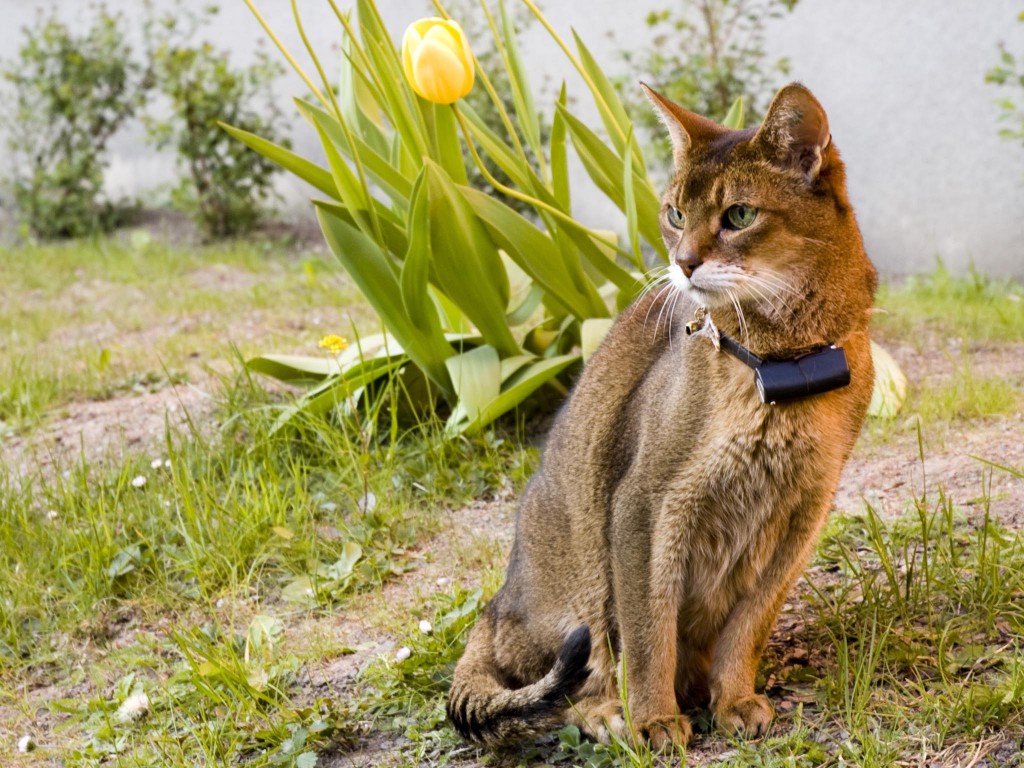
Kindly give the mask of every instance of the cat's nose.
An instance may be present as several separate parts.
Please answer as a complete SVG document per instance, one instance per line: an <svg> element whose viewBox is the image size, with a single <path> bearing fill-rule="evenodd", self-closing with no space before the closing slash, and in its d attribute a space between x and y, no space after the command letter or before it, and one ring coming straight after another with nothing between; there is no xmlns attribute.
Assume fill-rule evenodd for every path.
<svg viewBox="0 0 1024 768"><path fill-rule="evenodd" d="M686 249L676 255L676 262L680 267L687 278L692 277L693 273L702 262L702 260L696 252L688 249Z"/></svg>

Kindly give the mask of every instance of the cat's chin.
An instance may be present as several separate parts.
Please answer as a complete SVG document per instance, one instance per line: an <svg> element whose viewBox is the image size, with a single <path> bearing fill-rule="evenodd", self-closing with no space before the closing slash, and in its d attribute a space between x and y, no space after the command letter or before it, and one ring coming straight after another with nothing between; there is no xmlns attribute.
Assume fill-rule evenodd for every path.
<svg viewBox="0 0 1024 768"><path fill-rule="evenodd" d="M729 305L730 301L726 294L700 287L687 278L678 264L672 263L668 269L669 280L675 288L698 304L708 309L713 309Z"/></svg>
<svg viewBox="0 0 1024 768"><path fill-rule="evenodd" d="M724 308L730 306L730 300L727 295L700 288L692 284L684 290L684 293L701 306L709 310Z"/></svg>

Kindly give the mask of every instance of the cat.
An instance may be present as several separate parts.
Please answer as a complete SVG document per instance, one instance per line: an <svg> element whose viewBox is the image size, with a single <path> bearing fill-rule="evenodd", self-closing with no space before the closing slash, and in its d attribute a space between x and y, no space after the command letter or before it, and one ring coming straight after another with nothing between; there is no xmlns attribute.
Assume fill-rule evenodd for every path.
<svg viewBox="0 0 1024 768"><path fill-rule="evenodd" d="M465 651L455 669L446 712L458 732L471 741L493 745L517 741L571 723L601 742L616 737L646 740L653 748L687 744L693 732L684 710L707 703L720 730L753 738L765 735L774 713L768 699L754 690L756 669L781 605L812 552L870 401L873 379L868 323L877 281L847 196L844 170L820 102L803 86L794 82L777 92L760 127L734 131L685 110L644 86L671 137L675 174L662 199L661 228L671 261L665 276L620 316L583 372L553 425L539 469L521 496L507 578L472 630ZM682 327L704 306L718 329L764 359L790 359L831 344L844 350L850 371L849 386L783 403L761 403L749 367L718 349L704 333L687 337Z"/></svg>

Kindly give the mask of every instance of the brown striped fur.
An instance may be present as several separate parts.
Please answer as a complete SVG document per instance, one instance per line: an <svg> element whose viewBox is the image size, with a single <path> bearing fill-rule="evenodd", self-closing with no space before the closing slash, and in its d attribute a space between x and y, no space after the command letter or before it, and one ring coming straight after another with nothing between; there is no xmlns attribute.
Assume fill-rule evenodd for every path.
<svg viewBox="0 0 1024 768"><path fill-rule="evenodd" d="M808 558L830 508L842 467L855 442L870 398L873 378L867 325L876 279L846 195L843 165L831 140L825 113L809 91L796 83L779 91L761 128L735 132L695 116L649 91L673 138L677 173L663 198L662 225L671 260L691 266L693 275L650 290L622 315L587 366L551 431L542 464L521 498L507 580L476 626L455 672L448 712L460 734L488 744L514 741L572 722L602 741L612 734L648 739L655 746L687 743L692 731L682 709L708 703L721 730L756 737L766 732L773 714L768 700L753 689L757 665L780 607ZM844 347L852 373L849 387L775 407L758 402L750 370L703 339L682 333L699 302L708 306L717 325L763 357L787 358L829 342ZM724 210L739 201L759 209L755 223L740 232L722 228ZM624 669L633 734L626 734L618 686ZM686 214L685 227L676 229L665 217L670 205Z"/></svg>

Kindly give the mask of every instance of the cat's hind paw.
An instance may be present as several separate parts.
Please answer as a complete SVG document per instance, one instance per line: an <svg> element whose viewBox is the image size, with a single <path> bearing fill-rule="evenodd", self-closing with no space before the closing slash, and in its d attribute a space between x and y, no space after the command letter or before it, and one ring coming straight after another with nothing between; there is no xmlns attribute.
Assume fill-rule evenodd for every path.
<svg viewBox="0 0 1024 768"><path fill-rule="evenodd" d="M575 705L570 718L571 723L577 725L583 733L601 744L610 745L613 737L621 739L625 736L626 726L621 703L618 699L610 699L605 701L585 700Z"/></svg>
<svg viewBox="0 0 1024 768"><path fill-rule="evenodd" d="M716 726L722 731L730 735L737 735L749 738L759 738L767 733L773 717L773 708L764 695L752 695L732 702L724 706L716 707L714 715Z"/></svg>

